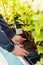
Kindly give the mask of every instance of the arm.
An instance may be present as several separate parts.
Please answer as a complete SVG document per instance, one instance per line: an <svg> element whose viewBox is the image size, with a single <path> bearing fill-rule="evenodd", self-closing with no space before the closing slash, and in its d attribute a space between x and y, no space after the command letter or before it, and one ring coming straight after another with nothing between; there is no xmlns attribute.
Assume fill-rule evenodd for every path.
<svg viewBox="0 0 43 65"><path fill-rule="evenodd" d="M20 56L27 56L28 54L28 52L23 48L22 47L22 46L15 45L15 47L11 41L9 41L9 40L5 34L5 33L0 31L0 47L4 48L5 49L15 55Z"/></svg>
<svg viewBox="0 0 43 65"><path fill-rule="evenodd" d="M13 51L14 47L13 43L10 42L10 41L4 33L5 32L1 32L0 30L0 46L9 51L9 52Z"/></svg>
<svg viewBox="0 0 43 65"><path fill-rule="evenodd" d="M11 39L15 34L15 31L14 31L10 28L9 27L4 21L0 20L0 24L2 29L6 34L8 37L9 38Z"/></svg>

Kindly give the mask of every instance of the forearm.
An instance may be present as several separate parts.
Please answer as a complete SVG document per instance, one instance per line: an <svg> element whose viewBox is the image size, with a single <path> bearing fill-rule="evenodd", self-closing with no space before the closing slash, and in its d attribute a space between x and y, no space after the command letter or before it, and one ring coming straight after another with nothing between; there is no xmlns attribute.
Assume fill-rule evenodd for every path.
<svg viewBox="0 0 43 65"><path fill-rule="evenodd" d="M0 47L2 47L7 50L7 51L12 52L14 48L14 44L9 40L5 34L2 34L4 33L0 31Z"/></svg>
<svg viewBox="0 0 43 65"><path fill-rule="evenodd" d="M0 20L0 24L2 29L10 39L15 35L15 31L14 31L10 28L9 27L5 22Z"/></svg>

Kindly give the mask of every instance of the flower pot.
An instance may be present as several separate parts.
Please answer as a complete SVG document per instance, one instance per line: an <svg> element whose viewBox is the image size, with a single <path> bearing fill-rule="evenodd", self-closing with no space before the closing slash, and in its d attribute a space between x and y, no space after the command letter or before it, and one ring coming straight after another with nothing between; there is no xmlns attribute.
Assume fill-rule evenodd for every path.
<svg viewBox="0 0 43 65"><path fill-rule="evenodd" d="M33 38L32 39L32 34L33 33L24 31L23 34L26 39L27 40L23 42L24 46L25 49L28 50L32 51L36 51L37 47L36 49L36 45Z"/></svg>

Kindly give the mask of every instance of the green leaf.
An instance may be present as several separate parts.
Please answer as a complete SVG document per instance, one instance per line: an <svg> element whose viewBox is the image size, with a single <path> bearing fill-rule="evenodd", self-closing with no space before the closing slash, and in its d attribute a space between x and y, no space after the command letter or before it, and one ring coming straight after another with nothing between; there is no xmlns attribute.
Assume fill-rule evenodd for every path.
<svg viewBox="0 0 43 65"><path fill-rule="evenodd" d="M40 34L40 26L38 22L36 23L35 24L35 28L36 34Z"/></svg>
<svg viewBox="0 0 43 65"><path fill-rule="evenodd" d="M41 46L37 45L37 48L38 54L43 53L43 46Z"/></svg>
<svg viewBox="0 0 43 65"><path fill-rule="evenodd" d="M27 26L22 26L22 29L25 31L27 31Z"/></svg>
<svg viewBox="0 0 43 65"><path fill-rule="evenodd" d="M38 62L34 65L43 65L43 58L41 58L40 61L36 61Z"/></svg>
<svg viewBox="0 0 43 65"><path fill-rule="evenodd" d="M36 20L34 21L38 20L40 15L38 13L37 15L33 15L32 20Z"/></svg>
<svg viewBox="0 0 43 65"><path fill-rule="evenodd" d="M43 26L43 14L41 14L39 18L40 27L41 26Z"/></svg>
<svg viewBox="0 0 43 65"><path fill-rule="evenodd" d="M18 20L15 20L21 24L24 24L22 21Z"/></svg>
<svg viewBox="0 0 43 65"><path fill-rule="evenodd" d="M33 31L32 34L35 42L40 41L40 42L43 41L43 31L40 32L40 34L37 34L36 31Z"/></svg>
<svg viewBox="0 0 43 65"><path fill-rule="evenodd" d="M27 25L27 31L31 31L35 28L34 27L33 25L29 25L28 27Z"/></svg>

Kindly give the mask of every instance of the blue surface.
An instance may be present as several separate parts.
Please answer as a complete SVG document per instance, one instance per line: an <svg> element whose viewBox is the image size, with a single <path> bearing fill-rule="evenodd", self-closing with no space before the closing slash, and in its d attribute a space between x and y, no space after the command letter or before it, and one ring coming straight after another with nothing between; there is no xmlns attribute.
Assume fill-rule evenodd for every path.
<svg viewBox="0 0 43 65"><path fill-rule="evenodd" d="M7 51L3 49L0 47L0 51L5 58L9 65L23 65L23 63L19 60L17 56L15 56Z"/></svg>

